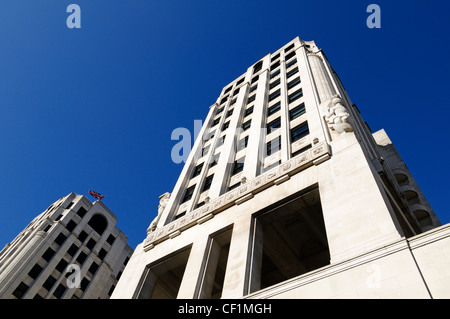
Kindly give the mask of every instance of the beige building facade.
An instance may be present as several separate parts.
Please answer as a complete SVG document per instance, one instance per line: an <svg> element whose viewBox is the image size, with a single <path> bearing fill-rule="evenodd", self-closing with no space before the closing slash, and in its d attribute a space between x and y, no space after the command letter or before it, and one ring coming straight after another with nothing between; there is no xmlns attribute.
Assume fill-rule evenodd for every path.
<svg viewBox="0 0 450 319"><path fill-rule="evenodd" d="M109 299L120 276L133 251L127 243L128 239L125 234L116 227L117 217L99 200L92 203L84 196L71 193L52 204L42 213L37 216L14 240L6 245L0 253L0 299Z"/></svg>
<svg viewBox="0 0 450 319"><path fill-rule="evenodd" d="M450 226L441 224L384 130L372 133L362 118L324 54L313 41L304 41L297 37L275 52L267 55L248 68L245 73L224 87L216 103L211 106L203 126L172 192L161 195L157 217L150 223L145 240L137 246L111 298L186 298L190 299L219 298L450 298Z"/></svg>

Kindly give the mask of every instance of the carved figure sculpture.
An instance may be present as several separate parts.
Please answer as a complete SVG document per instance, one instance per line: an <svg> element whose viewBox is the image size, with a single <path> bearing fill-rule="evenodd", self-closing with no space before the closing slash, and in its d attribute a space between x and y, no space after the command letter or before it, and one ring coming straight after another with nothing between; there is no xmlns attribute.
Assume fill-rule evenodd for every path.
<svg viewBox="0 0 450 319"><path fill-rule="evenodd" d="M147 231L147 232L151 232L155 230L163 212L170 198L170 193L167 192L165 193L159 197L160 200L158 208L158 213L157 215L151 223Z"/></svg>
<svg viewBox="0 0 450 319"><path fill-rule="evenodd" d="M339 94L335 94L329 101L325 102L327 104L324 111L325 115L325 119L327 122L330 129L340 134L344 132L352 132L354 127L349 123L348 119L350 115L345 107L341 98Z"/></svg>

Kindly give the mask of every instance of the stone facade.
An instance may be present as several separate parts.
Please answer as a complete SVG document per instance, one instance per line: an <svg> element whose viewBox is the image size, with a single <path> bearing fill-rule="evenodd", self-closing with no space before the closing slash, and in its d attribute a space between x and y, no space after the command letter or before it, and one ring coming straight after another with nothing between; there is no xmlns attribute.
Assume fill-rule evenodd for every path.
<svg viewBox="0 0 450 319"><path fill-rule="evenodd" d="M127 243L127 236L116 227L117 218L101 201L91 202L84 196L72 193L55 202L45 211L36 217L19 235L0 252L0 299L79 299L106 299L110 297L121 274L133 251Z"/></svg>
<svg viewBox="0 0 450 319"><path fill-rule="evenodd" d="M269 54L248 68L244 74L224 87L215 104L210 107L208 115L172 193L162 194L157 216L147 230L147 237L135 250L111 298L404 298L450 297L448 261L450 228L442 226L384 131L372 134L323 53L314 42L296 38L275 52Z"/></svg>

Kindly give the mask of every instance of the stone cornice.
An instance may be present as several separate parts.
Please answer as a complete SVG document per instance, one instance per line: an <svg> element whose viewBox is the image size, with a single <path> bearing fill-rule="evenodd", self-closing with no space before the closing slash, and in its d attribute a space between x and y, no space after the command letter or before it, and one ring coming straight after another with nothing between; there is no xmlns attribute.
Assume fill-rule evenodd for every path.
<svg viewBox="0 0 450 319"><path fill-rule="evenodd" d="M330 158L331 154L329 145L325 142L321 142L311 149L304 152L281 164L275 168L264 173L247 182L234 190L229 191L205 205L190 212L184 216L171 222L166 225L151 232L144 241L144 250L147 251L151 249L157 244L168 239L178 236L181 232L198 224L204 223L222 211L234 205L239 205L248 200L251 200L255 194L270 186L280 184L287 180L293 175L303 170L312 165L317 165Z"/></svg>

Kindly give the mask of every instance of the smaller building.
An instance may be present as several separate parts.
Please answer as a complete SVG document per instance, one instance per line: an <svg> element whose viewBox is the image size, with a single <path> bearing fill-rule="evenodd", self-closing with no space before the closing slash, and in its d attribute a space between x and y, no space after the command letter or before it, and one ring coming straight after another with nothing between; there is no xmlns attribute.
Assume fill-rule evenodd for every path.
<svg viewBox="0 0 450 319"><path fill-rule="evenodd" d="M33 220L11 243L7 244L0 253L0 298L5 299L95 299L99 298L106 299L110 297L123 270L133 252L132 248L127 243L128 237L116 227L117 217L100 201L91 202L84 196L71 193L55 202Z"/></svg>

